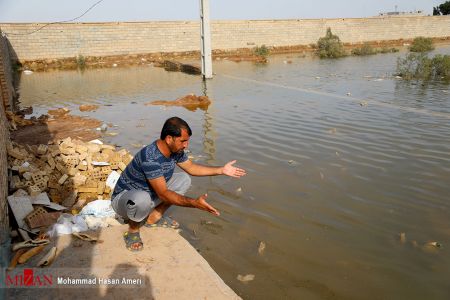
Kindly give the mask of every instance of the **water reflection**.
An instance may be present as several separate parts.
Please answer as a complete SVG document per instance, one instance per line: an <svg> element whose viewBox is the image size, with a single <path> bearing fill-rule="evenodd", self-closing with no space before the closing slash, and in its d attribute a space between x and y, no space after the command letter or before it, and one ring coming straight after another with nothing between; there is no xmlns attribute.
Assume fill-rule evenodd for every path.
<svg viewBox="0 0 450 300"><path fill-rule="evenodd" d="M204 113L203 134L203 152L207 156L205 160L208 164L212 164L216 159L215 155L216 151L215 146L216 133L214 129L214 99L212 91L208 89L209 80L202 80L202 89L203 95L208 97L211 99L212 103Z"/></svg>
<svg viewBox="0 0 450 300"><path fill-rule="evenodd" d="M55 106L68 106L76 114L79 103L94 102L101 106L97 112L88 114L117 125L118 137L104 137L106 142L115 143L134 150L132 144L150 142L159 135L160 126L167 117L177 115L187 120L194 132L190 148L198 162L218 165L234 159L249 172L241 181L221 177L194 178L190 194L194 196L208 191L210 202L222 212L220 219L195 210L175 209L172 214L185 226L184 234L229 285L245 298L256 299L300 298L305 299L375 299L384 298L407 299L446 299L449 293L448 284L450 261L445 245L450 244L449 198L450 190L450 107L449 86L442 83L419 85L392 77L397 57L405 53L374 56L322 61L313 58L289 57L293 64L285 64L286 56L272 57L268 66L256 66L251 63L215 62L216 78L203 84L200 78L178 73L170 73L152 67L75 72L36 73L23 78L20 89L23 105L33 105L38 113ZM210 96L212 103L207 110L191 112L181 107L144 106L145 101L176 98L191 93ZM426 242L434 240L445 247L431 254L423 249ZM239 274L255 274L255 280L245 285L236 279ZM264 255L257 253L260 240L267 244ZM398 234L406 232L406 242L399 242ZM360 100L368 100L368 106L360 106ZM450 53L449 47L437 51Z"/></svg>

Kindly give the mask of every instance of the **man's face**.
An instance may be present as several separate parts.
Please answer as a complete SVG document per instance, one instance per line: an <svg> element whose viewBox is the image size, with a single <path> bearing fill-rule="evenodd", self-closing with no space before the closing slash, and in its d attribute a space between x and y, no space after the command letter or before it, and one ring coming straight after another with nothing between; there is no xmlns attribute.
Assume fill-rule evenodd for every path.
<svg viewBox="0 0 450 300"><path fill-rule="evenodd" d="M168 144L169 148L172 153L179 153L184 150L188 148L190 136L188 134L186 129L182 129L181 132L181 136L179 137L175 137L169 136L169 140Z"/></svg>

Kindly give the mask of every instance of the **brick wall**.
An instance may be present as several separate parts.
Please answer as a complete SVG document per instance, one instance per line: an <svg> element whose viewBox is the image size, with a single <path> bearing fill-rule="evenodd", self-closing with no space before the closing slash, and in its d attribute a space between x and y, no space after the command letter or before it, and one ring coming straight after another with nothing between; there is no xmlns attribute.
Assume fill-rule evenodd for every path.
<svg viewBox="0 0 450 300"><path fill-rule="evenodd" d="M8 243L9 239L9 230L8 207L7 203L8 183L7 155L6 150L6 145L9 140L9 135L8 122L6 118L3 102L4 98L9 103L13 98L9 98L12 92L8 89L12 88L12 82L6 82L10 80L12 75L8 69L9 64L9 60L5 45L0 34L0 94L2 99L2 103L0 103L0 253L3 255L0 258L0 263L1 263L5 254L3 250L4 243Z"/></svg>
<svg viewBox="0 0 450 300"><path fill-rule="evenodd" d="M9 50L7 38L3 36L1 32L1 27L0 30L0 99L0 103L3 103L5 110L13 110L13 103L15 96L15 91L13 85L13 76L11 67L11 63L9 54Z"/></svg>
<svg viewBox="0 0 450 300"><path fill-rule="evenodd" d="M52 24L32 34L26 34L36 30L46 24L0 24L2 28L8 35L8 39L11 44L11 57L21 60L74 57L78 55L89 56L102 56L146 53L169 52L200 51L199 21L159 21L157 22L75 23ZM307 45L317 42L318 38L325 35L327 26L346 43L360 43L366 41L376 41L406 39L412 39L417 36L436 37L450 37L450 16L422 16L410 17L384 17L341 19L269 20L235 21L211 21L212 48L224 50L242 48L251 48L256 45L281 46Z"/></svg>

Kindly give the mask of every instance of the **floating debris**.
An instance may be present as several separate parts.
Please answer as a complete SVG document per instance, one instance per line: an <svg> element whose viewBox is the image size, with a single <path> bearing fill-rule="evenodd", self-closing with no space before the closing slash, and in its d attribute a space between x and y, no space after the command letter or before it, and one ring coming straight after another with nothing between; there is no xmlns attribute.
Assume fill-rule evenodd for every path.
<svg viewBox="0 0 450 300"><path fill-rule="evenodd" d="M402 232L399 234L399 237L401 243L406 243L406 233Z"/></svg>
<svg viewBox="0 0 450 300"><path fill-rule="evenodd" d="M442 248L442 244L438 242L427 242L425 246L435 247L438 248Z"/></svg>
<svg viewBox="0 0 450 300"><path fill-rule="evenodd" d="M288 163L293 166L297 165L299 163L294 160L289 160Z"/></svg>
<svg viewBox="0 0 450 300"><path fill-rule="evenodd" d="M368 106L368 102L366 101L362 101L358 104L360 104L360 106L364 107Z"/></svg>
<svg viewBox="0 0 450 300"><path fill-rule="evenodd" d="M351 96L353 95L349 92L345 95L350 96Z"/></svg>
<svg viewBox="0 0 450 300"><path fill-rule="evenodd" d="M321 79L321 77L317 76L316 75L315 79Z"/></svg>
<svg viewBox="0 0 450 300"><path fill-rule="evenodd" d="M255 275L252 274L242 275L239 274L237 277L238 280L242 282L248 282L254 280L255 276Z"/></svg>
<svg viewBox="0 0 450 300"><path fill-rule="evenodd" d="M323 180L324 179L324 175L321 171L320 173L319 171L321 179Z"/></svg>
<svg viewBox="0 0 450 300"><path fill-rule="evenodd" d="M97 105L81 105L80 104L79 109L81 112L90 111L94 111L98 109L100 107Z"/></svg>
<svg viewBox="0 0 450 300"><path fill-rule="evenodd" d="M33 74L33 71L29 70L24 70L23 73L27 75L29 75Z"/></svg>
<svg viewBox="0 0 450 300"><path fill-rule="evenodd" d="M261 256L262 255L266 247L266 246L265 242L262 241L259 243L258 252Z"/></svg>
<svg viewBox="0 0 450 300"><path fill-rule="evenodd" d="M120 133L114 132L109 132L107 133L106 134L106 135L111 136L116 136Z"/></svg>
<svg viewBox="0 0 450 300"><path fill-rule="evenodd" d="M332 128L328 130L328 133L331 134L336 134L337 133L337 129L336 128Z"/></svg>
<svg viewBox="0 0 450 300"><path fill-rule="evenodd" d="M176 106L181 106L191 111L195 111L198 108L202 110L207 110L208 106L211 104L211 100L206 96L197 96L194 94L190 94L183 97L177 99L173 101L160 100L147 103L144 104L147 105L153 105Z"/></svg>
<svg viewBox="0 0 450 300"><path fill-rule="evenodd" d="M242 188L240 187L235 190L237 191L235 191L238 196L242 194Z"/></svg>
<svg viewBox="0 0 450 300"><path fill-rule="evenodd" d="M422 247L421 247L423 251L427 252L428 253L438 253L439 250L442 249L442 244L438 242L434 241L433 241L425 243Z"/></svg>

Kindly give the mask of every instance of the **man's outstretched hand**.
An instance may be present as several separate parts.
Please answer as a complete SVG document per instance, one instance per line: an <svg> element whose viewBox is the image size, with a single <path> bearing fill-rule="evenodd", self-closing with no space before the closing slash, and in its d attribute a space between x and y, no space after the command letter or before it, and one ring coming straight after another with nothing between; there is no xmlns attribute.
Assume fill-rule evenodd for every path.
<svg viewBox="0 0 450 300"><path fill-rule="evenodd" d="M246 175L246 171L243 169L238 168L232 165L237 162L235 161L237 160L233 160L224 165L223 170L223 174L228 176L238 178L242 176Z"/></svg>
<svg viewBox="0 0 450 300"><path fill-rule="evenodd" d="M205 194L196 199L195 203L195 207L199 209L204 210L218 216L220 215L219 211L206 202L207 194Z"/></svg>

